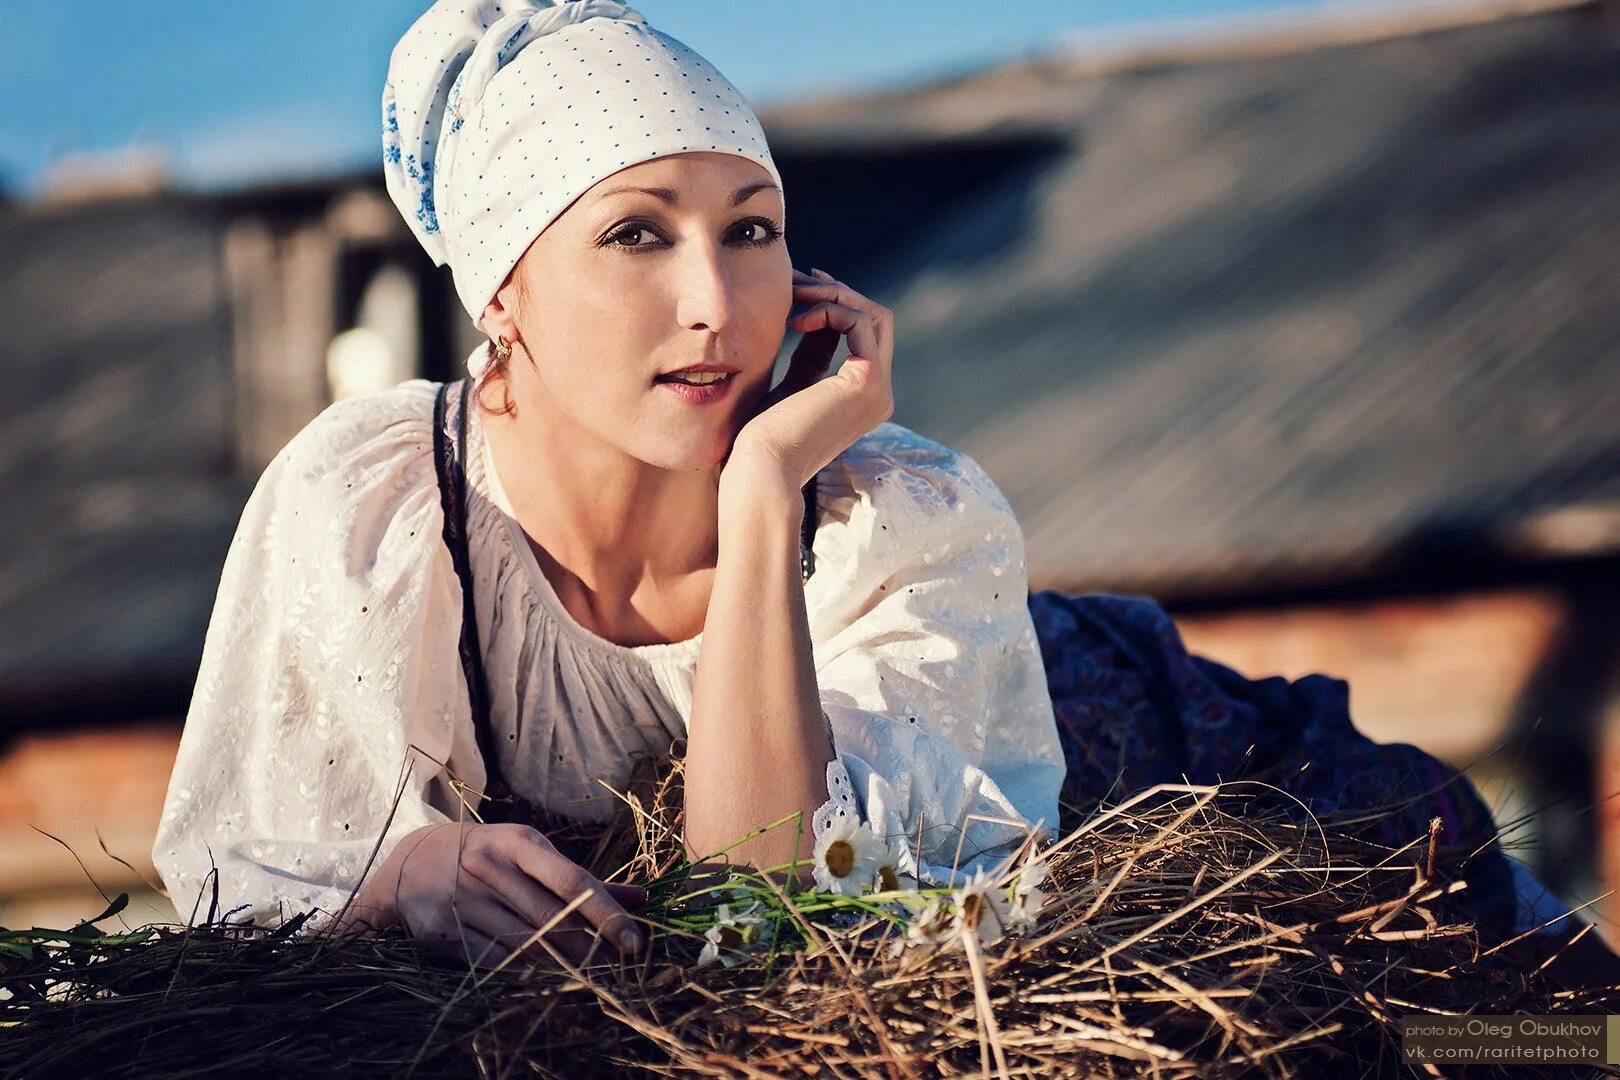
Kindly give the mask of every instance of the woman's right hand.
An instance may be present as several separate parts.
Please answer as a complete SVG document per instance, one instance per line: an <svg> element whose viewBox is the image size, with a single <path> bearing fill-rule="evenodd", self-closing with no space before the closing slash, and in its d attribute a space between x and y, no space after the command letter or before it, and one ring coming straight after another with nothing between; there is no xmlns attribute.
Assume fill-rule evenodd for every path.
<svg viewBox="0 0 1620 1080"><path fill-rule="evenodd" d="M412 937L487 967L501 963L581 893L590 893L545 935L545 940L573 964L640 952L646 940L623 905L645 902L645 891L634 885L607 885L561 854L540 831L524 824L454 822L422 827L405 836L361 888L353 906L356 911L384 912L384 922L401 923ZM538 938L525 955L551 959Z"/></svg>

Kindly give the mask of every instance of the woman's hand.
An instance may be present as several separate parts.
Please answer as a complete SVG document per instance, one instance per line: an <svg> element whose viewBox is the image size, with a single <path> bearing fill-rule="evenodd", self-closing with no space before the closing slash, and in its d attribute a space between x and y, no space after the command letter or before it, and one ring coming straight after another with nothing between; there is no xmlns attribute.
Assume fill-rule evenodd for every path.
<svg viewBox="0 0 1620 1080"><path fill-rule="evenodd" d="M893 415L892 383L893 313L818 269L815 276L794 270L794 301L812 305L787 321L789 326L806 334L793 353L784 379L768 393L736 438L727 466L741 457L752 467L764 464L800 487L848 446ZM841 337L848 338L849 355L834 375L825 379Z"/></svg>
<svg viewBox="0 0 1620 1080"><path fill-rule="evenodd" d="M407 834L364 884L351 909L362 912L386 914L382 924L399 923L415 938L480 965L493 966L508 958L580 893L590 894L544 937L556 950L577 966L593 953L597 961L618 954L633 955L646 941L623 905L645 902L645 891L633 885L606 885L561 854L538 830L520 824L460 822L427 826ZM538 938L525 955L537 959L551 959ZM605 937L610 952L597 945L597 935Z"/></svg>

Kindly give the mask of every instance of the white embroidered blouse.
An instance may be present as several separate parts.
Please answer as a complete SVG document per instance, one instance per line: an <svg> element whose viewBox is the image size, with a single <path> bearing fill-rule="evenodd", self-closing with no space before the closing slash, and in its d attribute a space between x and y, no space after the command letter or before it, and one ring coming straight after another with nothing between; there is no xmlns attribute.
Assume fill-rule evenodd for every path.
<svg viewBox="0 0 1620 1080"><path fill-rule="evenodd" d="M335 402L312 421L268 465L245 507L226 561L152 856L183 920L206 918L217 866L220 911L270 924L315 907L314 928L340 909L374 853L379 864L401 836L423 825L468 818L449 774L480 790L485 780L458 650L462 594L447 546L433 453L432 414L437 383L417 378L385 391ZM1064 763L1032 617L1022 532L1000 490L973 459L890 421L865 435L818 474L815 571L804 587L817 681L838 757L829 766L829 799L813 821L816 836L842 805L861 815L898 850L901 870L938 885L999 860L1031 830L1055 828ZM599 782L623 788L638 755L664 753L686 730L700 638L630 647L611 642L580 626L553 591L509 507L483 437L481 412L468 411L468 542L495 740L503 772L517 795L573 819L605 820L619 803Z"/></svg>

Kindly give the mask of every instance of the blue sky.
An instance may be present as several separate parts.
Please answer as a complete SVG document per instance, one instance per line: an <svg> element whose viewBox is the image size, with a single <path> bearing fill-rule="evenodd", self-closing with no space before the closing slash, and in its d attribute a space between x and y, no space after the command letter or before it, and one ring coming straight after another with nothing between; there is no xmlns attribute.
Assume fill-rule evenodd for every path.
<svg viewBox="0 0 1620 1080"><path fill-rule="evenodd" d="M33 188L53 157L69 151L107 151L142 143L166 154L177 183L205 187L365 166L378 156L378 104L390 49L428 0L273 0L269 4L160 0L80 0L0 0L0 98L13 104L0 120L0 185ZM756 106L836 89L892 85L1054 47L1083 35L1105 35L1129 27L1252 17L1269 9L1325 7L1305 0L824 0L642 0L633 4L654 25L691 45L723 71Z"/></svg>

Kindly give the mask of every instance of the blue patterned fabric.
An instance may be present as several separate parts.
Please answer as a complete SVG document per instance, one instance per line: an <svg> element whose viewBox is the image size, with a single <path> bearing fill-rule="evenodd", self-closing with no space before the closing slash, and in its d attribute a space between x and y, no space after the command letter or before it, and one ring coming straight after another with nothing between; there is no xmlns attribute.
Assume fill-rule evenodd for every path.
<svg viewBox="0 0 1620 1080"><path fill-rule="evenodd" d="M1281 676L1252 679L1210 659L1188 653L1169 614L1149 598L1101 593L1070 595L1048 589L1030 594L1029 605L1044 659L1067 764L1063 801L1065 833L1099 808L1160 783L1210 784L1236 780L1263 780L1288 794L1255 792L1262 804L1302 822L1307 816L1393 849L1427 836L1431 817L1442 817L1444 851L1465 856L1465 906L1484 932L1503 937L1514 926L1517 900L1512 867L1497 842L1493 817L1467 779L1412 745L1376 743L1352 726L1346 681L1317 673L1291 681Z"/></svg>

